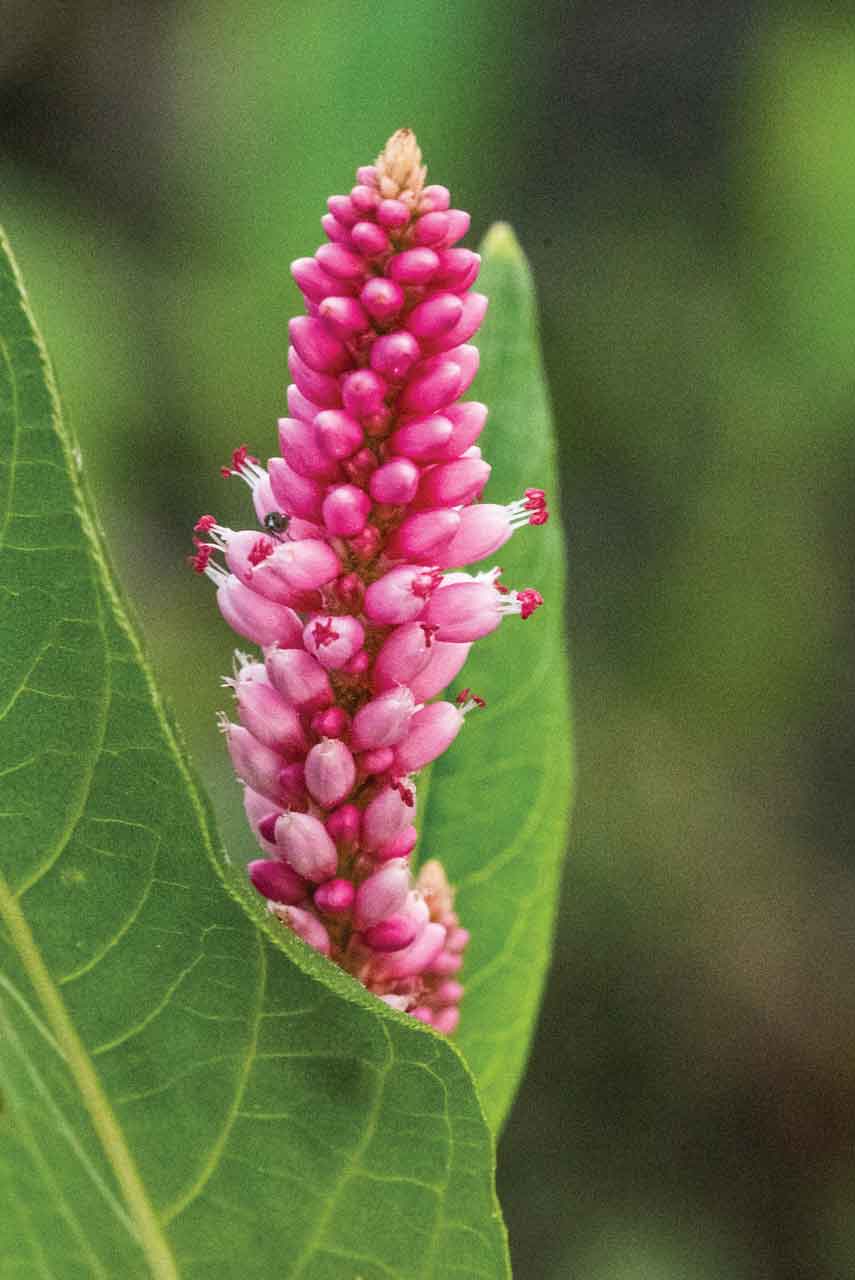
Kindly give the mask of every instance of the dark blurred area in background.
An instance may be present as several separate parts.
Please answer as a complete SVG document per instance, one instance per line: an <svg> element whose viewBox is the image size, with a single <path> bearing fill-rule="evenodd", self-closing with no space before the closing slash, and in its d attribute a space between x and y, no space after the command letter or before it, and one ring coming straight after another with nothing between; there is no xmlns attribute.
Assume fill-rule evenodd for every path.
<svg viewBox="0 0 855 1280"><path fill-rule="evenodd" d="M244 499L217 478L217 464L243 439L263 450L282 407L287 319L298 307L287 263L318 244L324 201L404 123L416 129L434 180L450 185L479 237L496 217L513 222L541 284L545 349L558 419L568 540L579 786L553 974L530 1070L500 1151L500 1185L519 1280L837 1280L855 1273L855 870L851 850L855 701L851 650L855 372L855 29L846 7L727 2L402 4L336 0L311 5L5 0L0 47L0 209L48 340L118 565L140 612L157 667L216 798L226 838L246 842L237 794L212 723L231 636L182 562L194 518L209 509L231 524Z"/></svg>

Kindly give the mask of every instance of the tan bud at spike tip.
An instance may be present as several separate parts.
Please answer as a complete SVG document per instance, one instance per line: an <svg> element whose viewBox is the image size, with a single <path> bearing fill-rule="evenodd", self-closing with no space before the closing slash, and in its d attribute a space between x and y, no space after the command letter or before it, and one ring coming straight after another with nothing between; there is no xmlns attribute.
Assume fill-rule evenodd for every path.
<svg viewBox="0 0 855 1280"><path fill-rule="evenodd" d="M426 899L430 912L431 919L441 921L452 911L454 902L454 893L448 881L442 864L437 860L431 859L422 866L417 877L416 886Z"/></svg>
<svg viewBox="0 0 855 1280"><path fill-rule="evenodd" d="M414 204L424 187L427 169L422 163L422 154L412 129L404 128L394 132L376 161L378 186L383 198L398 199L408 204Z"/></svg>

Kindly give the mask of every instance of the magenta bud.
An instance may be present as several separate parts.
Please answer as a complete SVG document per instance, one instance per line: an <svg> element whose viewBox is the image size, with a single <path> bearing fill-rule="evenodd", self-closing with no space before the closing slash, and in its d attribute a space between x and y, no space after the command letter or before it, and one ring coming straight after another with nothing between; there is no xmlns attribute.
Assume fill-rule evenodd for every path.
<svg viewBox="0 0 855 1280"><path fill-rule="evenodd" d="M477 277L480 266L480 255L469 250L460 248L452 248L439 251L439 265L433 280L434 286L442 287L461 294L472 285Z"/></svg>
<svg viewBox="0 0 855 1280"><path fill-rule="evenodd" d="M330 331L321 319L308 316L296 316L289 321L289 337L300 357L311 368L322 373L339 373L350 366L352 362L350 354L344 343Z"/></svg>
<svg viewBox="0 0 855 1280"><path fill-rule="evenodd" d="M370 326L370 318L358 301L348 296L328 296L319 304L318 315L340 336L346 339L352 335L366 331Z"/></svg>
<svg viewBox="0 0 855 1280"><path fill-rule="evenodd" d="M294 759L303 754L309 745L299 715L270 683L258 681L239 681L235 690L239 715L242 724L258 741L287 758Z"/></svg>
<svg viewBox="0 0 855 1280"><path fill-rule="evenodd" d="M443 948L446 932L443 926L435 922L429 922L408 947L400 951L384 956L378 968L378 975L385 979L404 978L418 975L425 972Z"/></svg>
<svg viewBox="0 0 855 1280"><path fill-rule="evenodd" d="M458 506L470 503L481 495L491 472L491 466L480 458L466 457L431 467L422 477L415 502L416 507Z"/></svg>
<svg viewBox="0 0 855 1280"><path fill-rule="evenodd" d="M288 811L280 816L276 824L276 842L284 858L297 873L313 883L319 883L332 877L336 873L338 857L335 845L321 821L310 814Z"/></svg>
<svg viewBox="0 0 855 1280"><path fill-rule="evenodd" d="M305 786L304 767L302 762L294 761L280 768L278 780L282 793L291 807L305 807L307 797Z"/></svg>
<svg viewBox="0 0 855 1280"><path fill-rule="evenodd" d="M399 427L390 438L390 447L394 453L403 455L420 462L428 462L440 460L454 435L454 427L447 416L432 415L427 417L415 419Z"/></svg>
<svg viewBox="0 0 855 1280"><path fill-rule="evenodd" d="M435 508L425 511L420 511L408 516L389 538L385 550L390 558L415 558L430 559L450 542L460 525L461 516L458 511L448 508ZM400 621L409 620L401 617Z"/></svg>
<svg viewBox="0 0 855 1280"><path fill-rule="evenodd" d="M316 252L315 258L325 272L339 280L354 282L361 281L365 274L365 266L361 257L355 253L341 245L334 243L320 246Z"/></svg>
<svg viewBox="0 0 855 1280"><path fill-rule="evenodd" d="M468 930L459 926L453 926L449 931L446 944L446 949L451 952L458 953L462 952L468 944L470 940L470 934Z"/></svg>
<svg viewBox="0 0 855 1280"><path fill-rule="evenodd" d="M393 914L362 931L362 937L365 944L374 950L380 952L393 952L398 951L410 945L418 934L417 925L413 920L402 914Z"/></svg>
<svg viewBox="0 0 855 1280"><path fill-rule="evenodd" d="M375 502L391 505L406 505L413 499L418 487L420 473L418 468L409 458L394 458L383 464L372 474L369 484L369 491Z"/></svg>
<svg viewBox="0 0 855 1280"><path fill-rule="evenodd" d="M388 251L391 247L388 236L382 228L375 223L363 221L356 224L351 231L351 240L354 247L368 258L375 257Z"/></svg>
<svg viewBox="0 0 855 1280"><path fill-rule="evenodd" d="M321 217L321 224L324 231L330 240L343 245L348 248L352 247L351 244L351 239L348 228L338 221L330 212Z"/></svg>
<svg viewBox="0 0 855 1280"><path fill-rule="evenodd" d="M371 662L369 654L363 649L358 652L347 662L342 670L347 673L354 676L362 676L370 669Z"/></svg>
<svg viewBox="0 0 855 1280"><path fill-rule="evenodd" d="M385 640L376 657L372 677L375 691L380 692L400 684L409 684L411 679L426 667L431 658L432 646L432 634L425 624L414 621L396 627Z"/></svg>
<svg viewBox="0 0 855 1280"><path fill-rule="evenodd" d="M377 179L377 169L375 165L362 165L357 170L356 175L358 183L367 187L373 191L376 189Z"/></svg>
<svg viewBox="0 0 855 1280"><path fill-rule="evenodd" d="M369 776L375 775L386 772L394 762L394 751L390 746L366 751L359 755L357 761L358 767L361 772Z"/></svg>
<svg viewBox="0 0 855 1280"><path fill-rule="evenodd" d="M356 614L361 613L365 592L365 585L357 573L351 572L340 577L335 584L335 592L339 602L347 607L349 612Z"/></svg>
<svg viewBox="0 0 855 1280"><path fill-rule="evenodd" d="M361 826L361 812L354 804L344 804L337 808L328 818L326 822L326 829L333 840L347 847L355 845L359 839Z"/></svg>
<svg viewBox="0 0 855 1280"><path fill-rule="evenodd" d="M418 342L412 334L405 331L398 331L379 336L373 344L370 357L371 367L378 373L393 382L402 382L422 356Z"/></svg>
<svg viewBox="0 0 855 1280"><path fill-rule="evenodd" d="M423 285L430 281L436 272L440 264L439 256L430 248L417 248L400 252L390 259L386 267L386 273L388 277L404 285Z"/></svg>
<svg viewBox="0 0 855 1280"><path fill-rule="evenodd" d="M441 454L442 460L451 460L464 454L477 440L484 426L487 416L487 406L475 400L452 405L447 408L444 415L452 425L452 433Z"/></svg>
<svg viewBox="0 0 855 1280"><path fill-rule="evenodd" d="M278 643L287 646L300 643L300 629L298 616L291 608L271 601L247 587L232 574L217 589L217 603L224 619L236 632L262 647Z"/></svg>
<svg viewBox="0 0 855 1280"><path fill-rule="evenodd" d="M309 301L316 304L322 302L325 297L341 292L341 282L335 277L328 274L314 258L299 258L291 264L291 272L298 286Z"/></svg>
<svg viewBox="0 0 855 1280"><path fill-rule="evenodd" d="M309 400L324 408L336 408L341 406L341 393L338 379L330 374L314 370L303 361L294 347L290 346L288 352L288 367L292 377L300 392Z"/></svg>
<svg viewBox="0 0 855 1280"><path fill-rule="evenodd" d="M285 923L306 943L322 954L329 956L331 951L331 944L326 928L311 912L297 906L283 906L274 912Z"/></svg>
<svg viewBox="0 0 855 1280"><path fill-rule="evenodd" d="M312 731L322 737L335 738L340 738L346 733L350 725L350 717L344 708L337 706L332 706L315 714L312 719L311 725Z"/></svg>
<svg viewBox="0 0 855 1280"><path fill-rule="evenodd" d="M453 644L433 640L429 660L423 669L414 675L408 682L417 702L424 702L442 692L459 673L465 663L471 648L471 643Z"/></svg>
<svg viewBox="0 0 855 1280"><path fill-rule="evenodd" d="M354 907L354 921L358 929L364 929L400 911L405 902L411 886L411 875L407 863L402 860L388 862L379 870L371 874L357 889Z"/></svg>
<svg viewBox="0 0 855 1280"><path fill-rule="evenodd" d="M494 553L512 536L513 528L506 507L496 504L481 503L463 509L460 513L460 525L455 535L436 555L441 568L449 568L477 562Z"/></svg>
<svg viewBox="0 0 855 1280"><path fill-rule="evenodd" d="M459 972L462 967L463 959L461 955L452 953L444 949L434 959L427 968L426 972L445 977L449 977Z"/></svg>
<svg viewBox="0 0 855 1280"><path fill-rule="evenodd" d="M460 1010L455 1006L447 1006L440 1009L434 1013L432 1021L434 1029L438 1032L445 1035L450 1035L456 1030L460 1020Z"/></svg>
<svg viewBox="0 0 855 1280"><path fill-rule="evenodd" d="M323 450L317 441L313 426L298 418L288 418L278 419L278 429L281 454L293 471L307 478L329 480L336 474L335 462Z"/></svg>
<svg viewBox="0 0 855 1280"><path fill-rule="evenodd" d="M361 181L351 189L350 199L354 208L361 216L372 212L379 203L380 198L374 184Z"/></svg>
<svg viewBox="0 0 855 1280"><path fill-rule="evenodd" d="M327 199L327 207L330 213L345 227L349 227L355 224L359 219L360 213L355 207L350 197L345 195L333 195Z"/></svg>
<svg viewBox="0 0 855 1280"><path fill-rule="evenodd" d="M249 877L256 890L266 898L277 902L293 905L305 900L308 890L306 882L290 867L282 861L274 859L258 859L250 862L247 867Z"/></svg>
<svg viewBox="0 0 855 1280"><path fill-rule="evenodd" d="M444 211L449 208L451 196L447 188L438 184L432 184L424 187L419 200L419 210L423 214L435 211Z"/></svg>
<svg viewBox="0 0 855 1280"><path fill-rule="evenodd" d="M387 389L387 383L372 369L360 369L345 375L341 384L341 396L346 410L355 417L360 418L379 412L384 406L384 399Z"/></svg>
<svg viewBox="0 0 855 1280"><path fill-rule="evenodd" d="M276 821L280 815L281 810L274 810L259 820L256 825L257 834L268 844L275 845L275 825Z"/></svg>
<svg viewBox="0 0 855 1280"><path fill-rule="evenodd" d="M427 623L439 627L436 634L439 641L462 643L473 641L489 634L499 626L503 615L499 607L500 597L494 586L483 582L470 581L454 583L440 588L431 597L426 607L424 618Z"/></svg>
<svg viewBox="0 0 855 1280"><path fill-rule="evenodd" d="M370 802L363 813L362 824L362 842L367 851L375 850L390 843L406 826L411 824L415 815L415 789L412 785L390 786L381 789ZM402 790L413 802L407 804L407 799L400 794Z"/></svg>
<svg viewBox="0 0 855 1280"><path fill-rule="evenodd" d="M463 380L460 368L450 355L444 358L432 357L417 367L412 378L405 387L399 401L400 411L423 415L431 415L448 406L461 392Z"/></svg>
<svg viewBox="0 0 855 1280"><path fill-rule="evenodd" d="M342 410L326 410L316 415L314 422L314 430L317 441L325 453L337 460L348 458L362 446L364 439L363 429L356 419Z"/></svg>
<svg viewBox="0 0 855 1280"><path fill-rule="evenodd" d="M460 373L460 383L456 394L458 397L465 394L478 372L480 361L480 354L477 347L473 345L463 344L432 358L438 361L451 360L457 365ZM429 362L425 361L422 365L423 369ZM442 367L438 363L437 368Z"/></svg>
<svg viewBox="0 0 855 1280"><path fill-rule="evenodd" d="M353 718L351 740L355 750L367 750L393 746L404 738L414 712L415 702L407 686L400 686L382 693L359 708ZM411 772L405 768L401 772Z"/></svg>
<svg viewBox="0 0 855 1280"><path fill-rule="evenodd" d="M286 394L289 414L310 426L321 411L320 406L309 400L299 391L295 384L289 384Z"/></svg>
<svg viewBox="0 0 855 1280"><path fill-rule="evenodd" d="M396 567L368 586L363 607L366 616L373 622L391 625L408 622L419 616L431 594L441 583L441 576L431 566L407 564Z"/></svg>
<svg viewBox="0 0 855 1280"><path fill-rule="evenodd" d="M284 460L279 458L273 458L269 460L268 468L272 490L281 511L288 515L293 515L317 522L320 518L323 489L318 482L303 476L292 470Z"/></svg>
<svg viewBox="0 0 855 1280"><path fill-rule="evenodd" d="M383 322L387 322L397 315L404 306L405 295L401 286L394 281L379 276L368 279L360 294L360 301L366 312L376 320Z"/></svg>
<svg viewBox="0 0 855 1280"><path fill-rule="evenodd" d="M465 236L469 231L471 220L469 213L458 209L448 209L447 214L447 231L444 242L445 247L450 247Z"/></svg>
<svg viewBox="0 0 855 1280"><path fill-rule="evenodd" d="M378 204L376 213L378 224L391 230L397 230L405 226L410 220L411 212L408 206L401 201L394 199L383 199Z"/></svg>
<svg viewBox="0 0 855 1280"><path fill-rule="evenodd" d="M364 629L357 619L346 615L342 616L317 615L307 623L303 630L303 641L306 649L328 670L334 670L344 666L354 654L362 648L364 641Z"/></svg>
<svg viewBox="0 0 855 1280"><path fill-rule="evenodd" d="M444 211L432 211L424 214L418 218L412 229L412 243L419 246L436 246L445 241L447 237L449 228L449 217Z"/></svg>
<svg viewBox="0 0 855 1280"><path fill-rule="evenodd" d="M317 909L326 914L344 914L352 908L356 893L355 887L350 880L336 877L319 886L314 893L314 903Z"/></svg>
<svg viewBox="0 0 855 1280"><path fill-rule="evenodd" d="M457 735L463 722L461 711L454 704L447 702L437 702L424 707L413 715L405 738L396 747L396 771L403 773L417 772L444 752Z"/></svg>
<svg viewBox="0 0 855 1280"><path fill-rule="evenodd" d="M279 772L282 766L282 760L278 753L261 743L243 726L223 722L222 726L226 735L228 749L236 774L250 787L276 804L282 804L285 798L278 780Z"/></svg>
<svg viewBox="0 0 855 1280"><path fill-rule="evenodd" d="M434 998L438 1005L457 1005L464 995L464 989L461 983L452 979L449 979L439 985L434 992Z"/></svg>
<svg viewBox="0 0 855 1280"><path fill-rule="evenodd" d="M338 738L324 738L309 750L305 763L305 776L306 786L313 799L324 808L331 808L341 803L353 787L356 777L356 767L350 749Z"/></svg>
<svg viewBox="0 0 855 1280"><path fill-rule="evenodd" d="M469 291L465 297L461 317L453 329L425 344L425 351L444 352L468 342L482 324L489 300L485 295Z"/></svg>
<svg viewBox="0 0 855 1280"><path fill-rule="evenodd" d="M439 338L455 328L463 313L463 303L455 293L446 292L436 294L414 307L407 317L405 322L408 329L418 338L431 340Z"/></svg>
<svg viewBox="0 0 855 1280"><path fill-rule="evenodd" d="M326 672L314 657L301 648L285 649L274 646L266 655L265 666L271 684L289 702L302 711L311 712L328 707L333 701L333 692Z"/></svg>
<svg viewBox="0 0 855 1280"><path fill-rule="evenodd" d="M418 835L415 825L409 824L402 829L395 838L384 844L372 854L375 861L382 862L398 858L407 858L416 846Z"/></svg>
<svg viewBox="0 0 855 1280"><path fill-rule="evenodd" d="M364 491L351 484L343 484L332 487L327 493L322 505L322 513L325 527L331 535L343 537L355 536L364 528L371 510L371 500Z"/></svg>

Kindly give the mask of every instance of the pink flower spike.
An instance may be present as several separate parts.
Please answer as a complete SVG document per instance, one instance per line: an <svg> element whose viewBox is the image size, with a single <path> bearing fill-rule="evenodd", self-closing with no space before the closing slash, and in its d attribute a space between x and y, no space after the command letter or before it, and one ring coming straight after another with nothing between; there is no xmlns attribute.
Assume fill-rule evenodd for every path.
<svg viewBox="0 0 855 1280"><path fill-rule="evenodd" d="M248 863L247 870L251 881L256 890L266 898L284 904L294 905L306 899L309 885L290 867L281 861L274 859L258 859Z"/></svg>
<svg viewBox="0 0 855 1280"><path fill-rule="evenodd" d="M314 893L314 903L317 909L324 914L340 915L350 911L353 905L356 893L355 887L351 881L340 877L336 877L319 886Z"/></svg>
<svg viewBox="0 0 855 1280"><path fill-rule="evenodd" d="M287 648L273 647L266 655L265 666L271 683L287 701L303 712L312 712L329 706L335 698L326 672L316 659L302 648Z"/></svg>
<svg viewBox="0 0 855 1280"><path fill-rule="evenodd" d="M322 512L325 527L330 535L337 537L351 537L360 533L365 526L371 510L371 501L367 494L361 489L351 484L342 484L330 489L323 501Z"/></svg>
<svg viewBox="0 0 855 1280"><path fill-rule="evenodd" d="M308 813L286 812L277 819L275 831L276 842L289 865L302 877L314 883L320 883L335 876L338 860L336 847L321 821Z"/></svg>
<svg viewBox="0 0 855 1280"><path fill-rule="evenodd" d="M356 768L352 753L339 738L324 738L310 749L305 760L305 774L306 786L313 799L324 808L331 808L341 803L351 791L356 778Z"/></svg>
<svg viewBox="0 0 855 1280"><path fill-rule="evenodd" d="M386 553L393 558L422 558L433 559L451 542L460 525L461 514L453 509L440 507L410 514L387 540Z"/></svg>
<svg viewBox="0 0 855 1280"><path fill-rule="evenodd" d="M306 624L303 630L303 642L307 651L311 654L328 670L335 670L342 667L362 648L364 640L364 629L358 619L346 615L340 616L317 615Z"/></svg>
<svg viewBox="0 0 855 1280"><path fill-rule="evenodd" d="M356 750L370 750L393 746L406 737L415 706L415 702L409 689L403 685L382 693L362 706L355 714L352 725L351 740ZM399 772L411 772L405 768Z"/></svg>
<svg viewBox="0 0 855 1280"><path fill-rule="evenodd" d="M424 707L413 715L406 737L396 746L395 765L397 772L407 774L419 771L445 751L457 735L463 723L463 714L458 707L448 702L437 702Z"/></svg>
<svg viewBox="0 0 855 1280"><path fill-rule="evenodd" d="M418 618L433 591L442 584L441 574L431 567L423 565L402 565L391 570L369 586L365 592L364 607L365 616L373 622L388 625L408 622Z"/></svg>
<svg viewBox="0 0 855 1280"><path fill-rule="evenodd" d="M369 493L376 503L392 505L405 505L413 499L418 488L420 472L416 464L406 457L393 458L374 471L369 482Z"/></svg>
<svg viewBox="0 0 855 1280"><path fill-rule="evenodd" d="M329 935L325 927L312 913L298 906L288 906L271 903L272 912L287 925L306 943L322 954L330 956L331 946Z"/></svg>
<svg viewBox="0 0 855 1280"><path fill-rule="evenodd" d="M411 886L411 875L407 863L402 860L392 860L368 877L357 889L354 910L354 921L358 929L364 929L396 913L403 907Z"/></svg>

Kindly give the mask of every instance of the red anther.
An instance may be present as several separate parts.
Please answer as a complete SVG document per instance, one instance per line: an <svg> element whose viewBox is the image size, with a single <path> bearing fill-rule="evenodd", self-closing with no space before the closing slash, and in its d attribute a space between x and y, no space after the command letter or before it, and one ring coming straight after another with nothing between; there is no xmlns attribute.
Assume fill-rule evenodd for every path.
<svg viewBox="0 0 855 1280"><path fill-rule="evenodd" d="M262 537L257 540L251 549L248 555L248 560L250 564L254 566L261 563L272 554L275 548L273 543L270 539Z"/></svg>
<svg viewBox="0 0 855 1280"><path fill-rule="evenodd" d="M241 445L232 452L231 459L231 467L221 467L221 474L227 478L233 475L239 475L247 462L258 464L258 459L252 455L249 454L247 445Z"/></svg>
<svg viewBox="0 0 855 1280"><path fill-rule="evenodd" d="M194 527L193 533L209 533L218 523L215 517L211 515L202 515Z"/></svg>
<svg viewBox="0 0 855 1280"><path fill-rule="evenodd" d="M546 501L545 490L530 488L525 490L525 495L524 509L529 510L533 513L529 519L529 525L542 525L546 523L549 517Z"/></svg>
<svg viewBox="0 0 855 1280"><path fill-rule="evenodd" d="M408 807L413 807L415 802L415 796L413 790L405 785L402 779L399 779L391 784L393 789L397 790L403 801Z"/></svg>
<svg viewBox="0 0 855 1280"><path fill-rule="evenodd" d="M475 706L482 709L486 707L486 701L482 698L476 695L472 695L471 699Z"/></svg>
<svg viewBox="0 0 855 1280"><path fill-rule="evenodd" d="M331 643L339 637L339 633L335 629L331 621L318 621L315 623L312 633L316 646L319 648L327 644Z"/></svg>
<svg viewBox="0 0 855 1280"><path fill-rule="evenodd" d="M198 549L196 556L187 556L187 560L197 574L204 574L215 548L209 544L203 544L197 543Z"/></svg>
<svg viewBox="0 0 855 1280"><path fill-rule="evenodd" d="M470 689L467 687L459 692L456 698L456 702L459 706L465 703L470 696Z"/></svg>
<svg viewBox="0 0 855 1280"><path fill-rule="evenodd" d="M524 620L531 616L532 613L544 603L543 598L539 592L534 589L529 588L516 593L518 602L522 605L520 617Z"/></svg>
<svg viewBox="0 0 855 1280"><path fill-rule="evenodd" d="M438 588L442 579L442 573L438 568L434 568L414 577L411 591L417 598L426 599Z"/></svg>
<svg viewBox="0 0 855 1280"><path fill-rule="evenodd" d="M440 629L438 625L434 625L423 623L420 625L425 637L425 647L430 648L436 634Z"/></svg>

